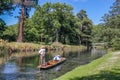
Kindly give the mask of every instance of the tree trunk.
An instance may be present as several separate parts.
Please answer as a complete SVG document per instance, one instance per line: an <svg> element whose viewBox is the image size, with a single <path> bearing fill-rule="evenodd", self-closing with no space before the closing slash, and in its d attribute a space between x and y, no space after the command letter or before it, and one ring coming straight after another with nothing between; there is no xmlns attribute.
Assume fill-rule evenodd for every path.
<svg viewBox="0 0 120 80"><path fill-rule="evenodd" d="M81 36L79 36L79 44L80 46L82 41L81 40Z"/></svg>
<svg viewBox="0 0 120 80"><path fill-rule="evenodd" d="M22 4L22 9L20 17L19 30L17 42L23 42L23 32L24 20L24 14L25 6L26 5Z"/></svg>
<svg viewBox="0 0 120 80"><path fill-rule="evenodd" d="M57 43L59 38L58 29L56 29L56 30L56 41Z"/></svg>
<svg viewBox="0 0 120 80"><path fill-rule="evenodd" d="M42 37L42 36L41 34L40 41L41 42L43 42Z"/></svg>

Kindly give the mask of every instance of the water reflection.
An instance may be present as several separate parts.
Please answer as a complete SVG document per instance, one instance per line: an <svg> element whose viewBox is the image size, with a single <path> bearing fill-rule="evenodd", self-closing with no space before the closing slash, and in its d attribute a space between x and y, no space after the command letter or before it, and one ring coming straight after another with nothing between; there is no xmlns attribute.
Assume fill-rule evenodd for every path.
<svg viewBox="0 0 120 80"><path fill-rule="evenodd" d="M91 56L92 60L96 59L102 56L106 53L107 53L107 50L102 50L93 48L91 51Z"/></svg>
<svg viewBox="0 0 120 80"><path fill-rule="evenodd" d="M1 70L1 74L2 74L0 79L5 80L13 80L18 76L19 68L15 63L7 62L3 65L5 66L2 66Z"/></svg>
<svg viewBox="0 0 120 80"><path fill-rule="evenodd" d="M106 53L106 50L94 50L94 49L91 51L77 51L72 52L72 51L67 53L63 52L59 53L61 55L67 58L67 59L64 63L50 69L46 70L41 70L37 69L37 67L39 64L39 56L37 55L35 55L27 57L21 57L15 58L6 62L6 63L1 66L0 67L0 79L5 80L51 80L60 76L64 74L69 71L70 71L78 66L89 63L90 62L93 60L102 56ZM51 52L49 53L48 53L46 57L46 61L47 61L53 58L54 55L58 53L56 52L57 53Z"/></svg>
<svg viewBox="0 0 120 80"><path fill-rule="evenodd" d="M53 67L54 71L56 71L56 72L61 70L61 65L56 66L54 69Z"/></svg>
<svg viewBox="0 0 120 80"><path fill-rule="evenodd" d="M4 64L2 71L3 69L2 73L7 74L17 73L18 72L18 68L15 63L7 62Z"/></svg>

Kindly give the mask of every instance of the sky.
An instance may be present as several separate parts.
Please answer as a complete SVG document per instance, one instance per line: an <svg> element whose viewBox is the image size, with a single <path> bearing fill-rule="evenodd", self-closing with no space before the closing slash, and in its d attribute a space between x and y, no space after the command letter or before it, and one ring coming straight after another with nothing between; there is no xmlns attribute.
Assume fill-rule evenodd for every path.
<svg viewBox="0 0 120 80"><path fill-rule="evenodd" d="M109 9L110 11L110 6L111 6L114 4L112 3L116 1L114 0L39 0L38 4L41 5L46 4L44 3L49 2L53 3L58 2L65 3L72 6L73 8L73 12L75 16L81 9L82 9L86 11L89 19L91 19L94 25L95 25L99 24L101 19L103 19L100 17L104 16L105 13L108 13ZM12 25L17 23L18 22L18 18L13 17L15 16L5 15L1 15L3 16L0 16L0 18L2 18L5 22L7 25ZM29 14L30 14L30 17L32 17L32 14L33 16L35 10L33 8ZM18 10L17 10L15 11L14 11L13 15L18 15Z"/></svg>

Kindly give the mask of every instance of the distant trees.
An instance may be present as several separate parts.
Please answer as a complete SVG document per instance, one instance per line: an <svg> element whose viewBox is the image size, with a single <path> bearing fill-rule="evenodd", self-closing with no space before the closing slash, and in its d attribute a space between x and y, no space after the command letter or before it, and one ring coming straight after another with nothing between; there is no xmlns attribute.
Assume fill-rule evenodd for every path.
<svg viewBox="0 0 120 80"><path fill-rule="evenodd" d="M106 35L103 36L106 37L109 47L113 47L111 46L116 44L119 43L120 43L120 39L119 39L120 37L120 0L116 0L113 4L113 7L112 5L110 9L112 10L110 10L108 15L110 16L108 17L106 22L105 23L106 28L104 29L106 30L105 33ZM119 42L117 41L119 40Z"/></svg>
<svg viewBox="0 0 120 80"><path fill-rule="evenodd" d="M29 18L24 21L24 34L23 32L23 21L19 21L21 22L20 24L22 27L20 28L19 28L18 42L22 42L23 38L19 36L25 35L24 36L24 40L26 41L33 42L39 42L37 41L48 43L56 42L60 42L64 44L77 44L81 45L82 44L88 46L92 45L91 44L91 40L92 26L92 22L87 16L87 14L85 10L81 10L77 15L74 15L72 11L73 9L73 7L64 3L58 3L50 4L52 3L47 3L42 6L37 6L34 15L33 14L32 18ZM8 38L9 41L15 40L17 35L15 35L17 31L16 32L17 26L14 25L9 28L7 28L4 32L4 36L6 36L5 40L6 39ZM24 18L26 12L23 13L22 11L21 15L23 17L19 18L22 20L26 18ZM16 3L16 5L22 6L23 2L22 3L18 1L17 3L17 1L13 3ZM7 31L9 30L13 31L12 28L14 28L14 33L13 34ZM30 6L25 7L25 4L24 6L24 11L30 7ZM21 7L21 12L22 10L22 8Z"/></svg>
<svg viewBox="0 0 120 80"><path fill-rule="evenodd" d="M72 26L73 22L72 23L72 19L74 19L74 17L72 13L72 9L74 9L70 6L65 4L57 3L52 4L50 3L45 3L47 4L42 5L44 6L38 7L37 8L34 15L33 14L32 20L32 24L30 25L34 25L34 26L38 31L39 29L38 33L39 31L39 40L42 41L48 42L52 42L56 41L57 42L59 41L65 43L70 42L65 40L69 40L67 39L66 39L68 35L71 31L72 30L71 27L73 27L74 25Z"/></svg>
<svg viewBox="0 0 120 80"><path fill-rule="evenodd" d="M91 41L92 25L92 21L88 18L85 10L81 10L77 15L73 15L72 10L73 10L72 6L68 5L64 3L58 3L50 4L52 3L47 3L42 6L39 6L37 7L35 12L31 19L28 19L25 23L25 40L30 41L34 41L39 40L41 42L49 43L56 42L60 42L64 44L77 44L81 45L81 44L85 45L89 47L90 46L92 42ZM32 35L34 36L31 36Z"/></svg>
<svg viewBox="0 0 120 80"><path fill-rule="evenodd" d="M29 16L29 12L31 8L35 4L37 4L37 0L0 0L0 15L15 9L14 7L20 7L21 14L20 19L20 24L19 22L20 27L18 29L18 23L17 25L13 25L7 28L5 23L1 18L0 21L0 35L1 33L0 38L2 38L6 39L10 41L14 41L17 39L18 42L22 42L23 40L23 34L24 36L24 41L31 42L44 42L48 44L52 43L53 42L60 42L64 44L70 44L85 45L89 48L90 47L92 42L107 42L109 47L113 47L116 49L120 49L120 44L119 46L120 40L120 0L116 0L110 8L109 13L105 14L102 18L103 23L96 25L93 26L92 21L88 18L87 13L85 10L81 10L76 14L78 15L74 15L72 11L73 9L73 7L64 3L45 3L44 5L36 7L36 10L32 18L28 18ZM25 26L24 29L23 31L23 26ZM19 32L18 36L17 33L17 32ZM19 31L16 30L19 29ZM14 2L14 6L13 5Z"/></svg>
<svg viewBox="0 0 120 80"><path fill-rule="evenodd" d="M95 35L94 32L96 32L95 29L96 31L95 26L93 32L94 36L94 40L98 38L97 37L100 39L95 41L99 42L99 40L102 42L107 42L108 43L108 47L114 47L114 49L120 49L120 43L119 45L120 41L120 0L116 0L113 4L114 5L110 7L109 13L105 14L102 18L103 23L101 24L101 28L98 24L97 30L98 28L99 30ZM100 32L99 31L101 31L101 35ZM96 36L97 35L99 36Z"/></svg>

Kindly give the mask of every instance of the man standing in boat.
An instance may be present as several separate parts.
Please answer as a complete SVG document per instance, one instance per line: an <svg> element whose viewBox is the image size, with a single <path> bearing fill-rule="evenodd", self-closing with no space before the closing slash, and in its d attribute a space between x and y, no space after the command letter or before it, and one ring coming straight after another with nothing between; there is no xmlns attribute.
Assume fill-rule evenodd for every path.
<svg viewBox="0 0 120 80"><path fill-rule="evenodd" d="M45 65L45 57L46 51L44 46L41 46L43 47L39 50L40 58L40 63L43 68Z"/></svg>

